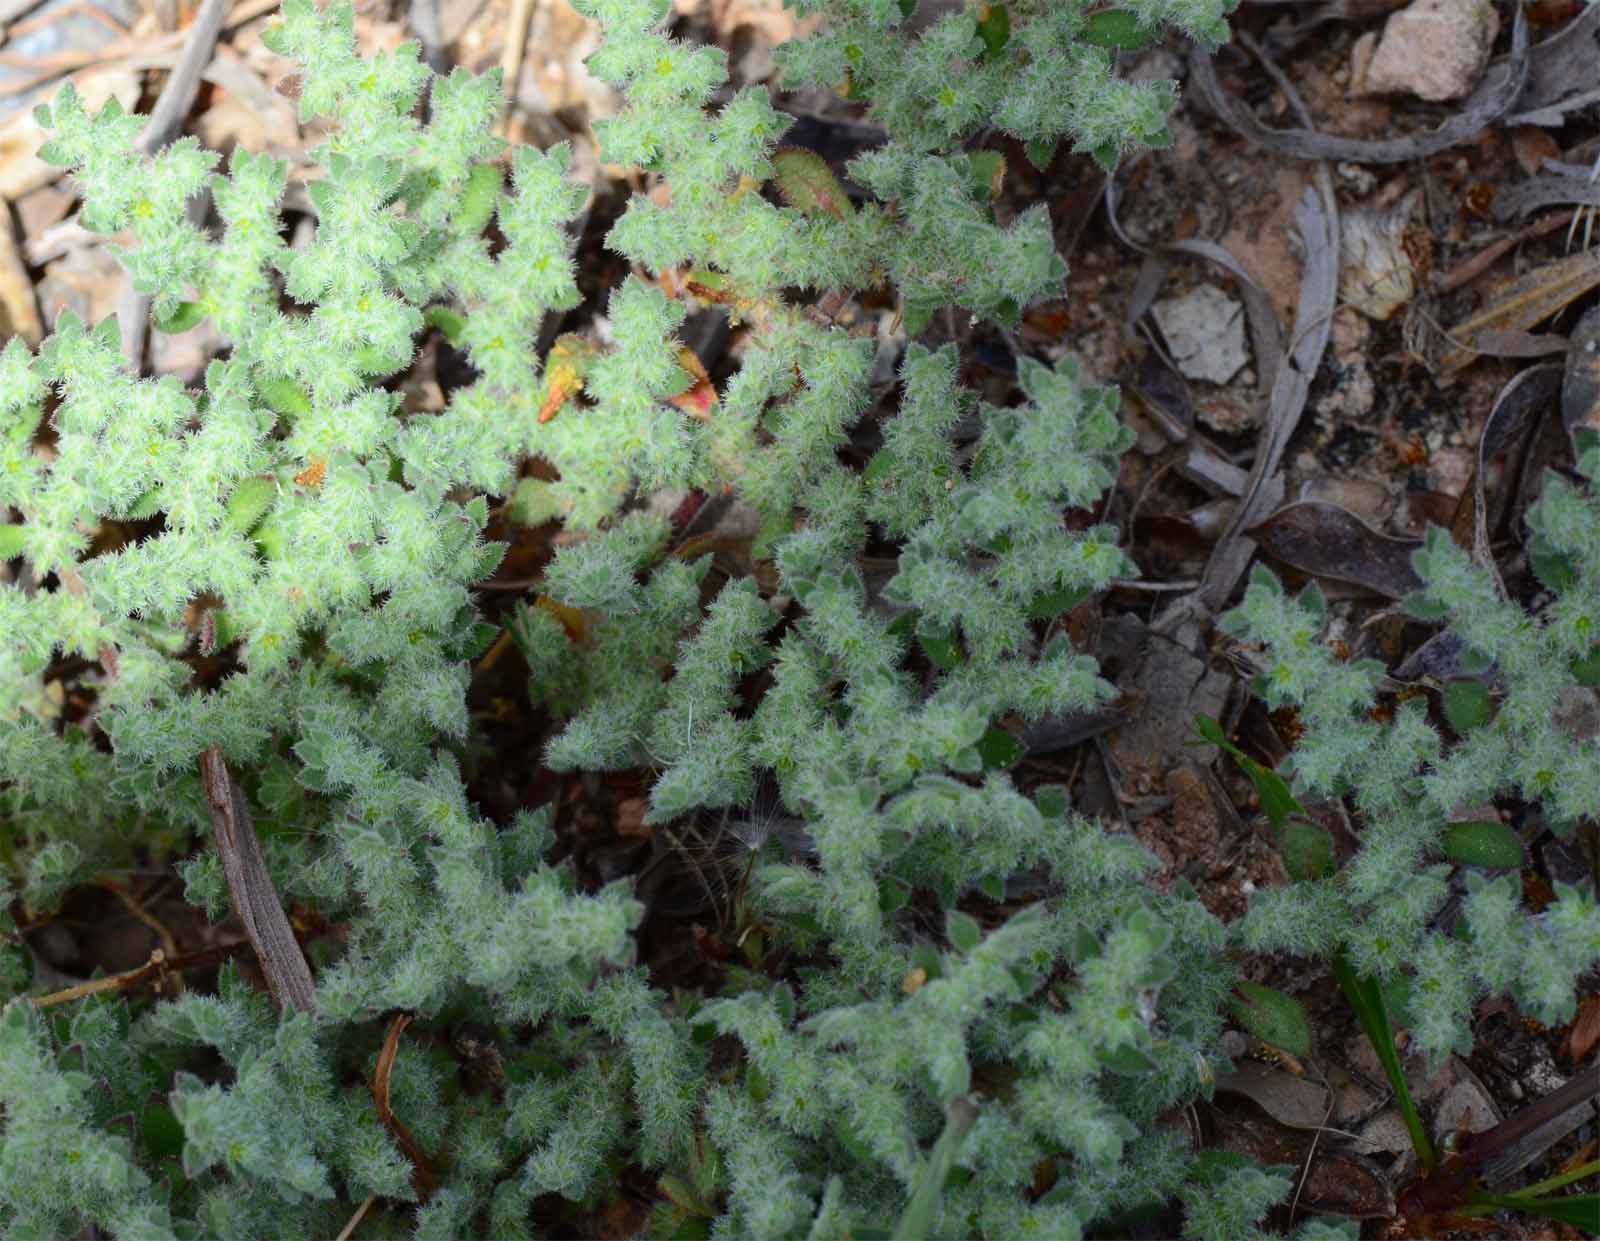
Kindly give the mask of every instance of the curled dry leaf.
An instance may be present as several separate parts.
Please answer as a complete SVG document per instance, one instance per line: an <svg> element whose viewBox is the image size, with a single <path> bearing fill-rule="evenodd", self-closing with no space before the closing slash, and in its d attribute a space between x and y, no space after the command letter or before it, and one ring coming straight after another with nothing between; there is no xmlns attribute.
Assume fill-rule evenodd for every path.
<svg viewBox="0 0 1600 1241"><path fill-rule="evenodd" d="M1458 112L1436 130L1380 141L1368 141L1321 133L1310 128L1274 129L1264 125L1248 107L1223 91L1217 78L1213 54L1197 51L1190 58L1193 81L1218 116L1243 137L1260 148L1297 159L1319 159L1374 164L1407 163L1472 140L1487 127L1504 117L1524 92L1529 74L1528 22L1520 5L1515 10L1511 53L1504 65L1492 67L1477 91Z"/></svg>
<svg viewBox="0 0 1600 1241"><path fill-rule="evenodd" d="M398 1054L400 1036L413 1019L409 1014L401 1013L392 1020L377 1062L372 1085L374 1100L380 1122L396 1141L412 1165L412 1184L420 1200L425 1203L431 1196L436 1180L432 1167L407 1127L392 1111L390 1089L393 1066Z"/></svg>
<svg viewBox="0 0 1600 1241"><path fill-rule="evenodd" d="M1537 418L1555 398L1561 381L1562 368L1553 364L1544 364L1524 369L1501 389L1480 434L1472 480L1462 495L1449 529L1457 545L1472 552L1475 562L1490 573L1503 595L1504 589L1491 548L1491 534L1498 528L1512 497L1507 486L1496 487L1494 496L1489 496L1487 480L1490 470L1503 455L1508 455L1536 425Z"/></svg>
<svg viewBox="0 0 1600 1241"><path fill-rule="evenodd" d="M1377 532L1354 514L1334 504L1317 501L1304 501L1285 506L1245 533L1276 559L1312 575L1359 585L1391 598L1400 598L1417 589L1422 583L1411 566L1411 557L1421 541L1395 538Z"/></svg>
<svg viewBox="0 0 1600 1241"><path fill-rule="evenodd" d="M1404 242L1421 191L1415 188L1389 207L1348 210L1341 215L1341 267L1338 286L1342 300L1365 316L1382 322L1414 296L1417 283L1416 266Z"/></svg>

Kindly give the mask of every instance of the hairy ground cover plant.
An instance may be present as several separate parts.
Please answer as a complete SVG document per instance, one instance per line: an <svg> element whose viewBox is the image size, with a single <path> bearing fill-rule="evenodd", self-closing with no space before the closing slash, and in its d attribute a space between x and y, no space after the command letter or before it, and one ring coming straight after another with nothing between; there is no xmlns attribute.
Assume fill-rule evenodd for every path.
<svg viewBox="0 0 1600 1241"><path fill-rule="evenodd" d="M1300 825L1290 860L1295 886L1258 895L1239 931L1250 949L1339 957L1359 977L1400 987L1406 1024L1431 1057L1471 1049L1470 1007L1486 993L1508 994L1533 1018L1553 1025L1570 1019L1576 1009L1575 980L1600 960L1600 913L1592 893L1559 882L1549 907L1536 914L1524 908L1517 872L1523 861L1522 843L1508 827L1476 811L1500 797L1540 807L1551 829L1565 834L1600 810L1592 713L1600 510L1592 493L1551 474L1528 516L1534 563L1551 597L1535 616L1507 596L1498 581L1436 527L1413 559L1424 588L1408 602L1417 617L1446 621L1461 645L1457 677L1443 688L1447 731L1430 724L1423 699L1403 703L1386 724L1370 714L1383 666L1373 661L1341 661L1319 638L1326 610L1314 587L1291 601L1268 571L1257 570L1239 607L1221 619L1225 629L1264 646L1265 666L1255 685L1269 706L1295 705L1305 728L1291 756L1296 783L1306 796L1350 796L1361 820L1360 848L1337 870L1326 830ZM1464 889L1453 933L1434 923L1450 896L1457 866ZM1577 463L1586 479L1600 466L1600 456L1591 446Z"/></svg>
<svg viewBox="0 0 1600 1241"><path fill-rule="evenodd" d="M995 220L999 158L971 140L985 128L1016 136L1041 163L1062 136L1109 166L1127 146L1160 140L1171 88L1117 83L1110 53L1169 25L1207 41L1222 38L1224 6L1183 1L1092 14L1073 4L967 5L908 35L915 0L837 0L824 33L785 54L792 78L849 87L891 135L848 170L873 197L858 204L820 158L778 146L788 121L754 88L707 109L726 77L722 54L665 36L666 0L585 0L606 36L589 67L627 93L622 114L599 128L604 158L655 173L661 192L635 198L608 241L642 270L610 294L608 343L576 334L544 368L532 347L544 314L577 304L568 222L582 206L562 148L495 159L496 83L459 72L430 83L413 47L356 57L350 9L289 0L268 42L303 63L301 115L335 122L317 151L315 241L294 251L279 236L284 164L239 152L224 177L192 140L136 158L138 119L57 99L46 156L75 169L89 226L133 235L125 264L169 331L211 318L228 346L199 393L126 373L115 327L64 320L36 356L13 340L0 355L0 763L0 827L24 904L46 910L71 886L140 855L184 853L189 898L220 917L229 895L206 829L196 758L214 744L240 778L279 894L344 927L342 943L318 942L315 1010L281 1015L227 969L217 993L142 1006L104 995L46 1015L15 999L0 1018L0 1218L21 1234L331 1236L365 1198L379 1201L364 1227L427 1236L519 1236L604 1198L630 1161L662 1179L661 1227L761 1236L913 1233L1065 1236L1177 1201L1192 1236L1237 1237L1289 1191L1285 1175L1189 1151L1157 1118L1210 1085L1230 975L1221 927L1193 898L1149 894L1142 851L1073 812L1059 788L1023 794L1005 772L1017 748L993 721L1084 708L1110 693L1090 659L1042 636L1043 623L1129 568L1109 529L1069 532L1062 511L1096 503L1128 444L1111 393L1085 384L1073 363L1020 362L1021 403L999 408L962 392L953 347L906 352L900 407L863 472L837 452L869 404L869 346L803 309L809 292L893 284L914 327L947 305L1005 322L1062 283L1044 209ZM547 811L496 827L468 803L462 779L468 662L489 641L468 589L496 567L486 496L508 496L527 454L553 463L560 479L517 487L519 509L592 534L560 552L517 630L537 696L560 723L545 760L585 772L651 765L650 819L740 807L767 772L808 845L751 868L750 908L789 966L771 974L759 949L719 996L663 995L633 962L642 907L625 880L589 893L553 864ZM630 505L640 490L724 484L761 513L779 592L733 580L701 607L707 565L669 555L666 524ZM677 402L697 379L675 336L690 303L717 305L750 329L738 368L699 419ZM478 371L441 414L406 415L381 381L406 369L424 324L447 333ZM471 1073L449 1034L482 1029L491 1069ZM1049 877L1044 900L1008 901L1008 879L1030 869ZM895 550L893 573L871 582L859 563L870 538ZM217 236L187 220L186 200L208 188L222 226ZM88 711L62 719L65 686ZM14 950L6 986L26 987Z"/></svg>

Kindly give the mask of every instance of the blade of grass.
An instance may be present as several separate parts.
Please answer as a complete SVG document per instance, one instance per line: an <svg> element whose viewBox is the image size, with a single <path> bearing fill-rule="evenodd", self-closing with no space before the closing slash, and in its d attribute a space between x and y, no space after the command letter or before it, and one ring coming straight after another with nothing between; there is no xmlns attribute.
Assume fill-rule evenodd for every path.
<svg viewBox="0 0 1600 1241"><path fill-rule="evenodd" d="M937 1211L945 1181L951 1170L966 1135L977 1119L979 1106L968 1096L959 1096L948 1106L946 1113L946 1124L922 1168L914 1191L893 1233L894 1241L919 1241L932 1235L931 1226Z"/></svg>
<svg viewBox="0 0 1600 1241"><path fill-rule="evenodd" d="M1333 972L1348 1002L1360 1021L1393 1090L1405 1124L1424 1175L1431 1175L1438 1166L1438 1161L1410 1092L1394 1043L1393 1031L1379 985L1373 980L1358 977L1344 953L1335 953L1332 962Z"/></svg>

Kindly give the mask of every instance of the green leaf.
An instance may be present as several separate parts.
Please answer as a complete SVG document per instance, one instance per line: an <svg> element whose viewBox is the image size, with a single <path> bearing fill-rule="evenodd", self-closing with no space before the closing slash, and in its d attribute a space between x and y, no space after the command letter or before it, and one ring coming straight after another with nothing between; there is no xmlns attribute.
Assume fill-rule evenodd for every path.
<svg viewBox="0 0 1600 1241"><path fill-rule="evenodd" d="M978 13L977 32L985 47L984 59L993 60L1000 55L1010 38L1011 28L1009 12L1007 4L981 4Z"/></svg>
<svg viewBox="0 0 1600 1241"><path fill-rule="evenodd" d="M503 182L500 168L493 164L478 164L471 172L457 208L455 226L459 235L470 237L475 236L483 230L496 206Z"/></svg>
<svg viewBox="0 0 1600 1241"><path fill-rule="evenodd" d="M965 660L964 652L954 631L942 628L929 623L918 626L918 642L924 653L931 662L941 669L950 670L960 666Z"/></svg>
<svg viewBox="0 0 1600 1241"><path fill-rule="evenodd" d="M1001 769L1012 766L1022 758L1026 752L1021 743L1010 733L998 727L990 726L978 741L977 748L986 770Z"/></svg>
<svg viewBox="0 0 1600 1241"><path fill-rule="evenodd" d="M1028 606L1027 613L1031 619L1051 619L1075 607L1090 595L1089 591L1082 589L1065 589L1037 596Z"/></svg>
<svg viewBox="0 0 1600 1241"><path fill-rule="evenodd" d="M765 560L771 558L777 542L794 531L796 522L795 514L791 511L778 514L769 514L763 519L751 548L751 557L757 560Z"/></svg>
<svg viewBox="0 0 1600 1241"><path fill-rule="evenodd" d="M1335 954L1331 962L1334 974L1347 1001L1357 1016L1376 1054L1395 1097L1421 1167L1425 1174L1431 1174L1438 1165L1437 1158L1410 1093L1409 1086L1394 1045L1394 1034L1380 986L1372 979L1358 977L1342 951Z"/></svg>
<svg viewBox="0 0 1600 1241"><path fill-rule="evenodd" d="M908 885L892 877L885 877L878 886L880 912L886 916L892 915L909 903L911 892Z"/></svg>
<svg viewBox="0 0 1600 1241"><path fill-rule="evenodd" d="M1443 853L1451 860L1461 864L1494 869L1520 869L1525 860L1522 844L1515 832L1506 825L1497 821L1462 821L1449 824L1445 829L1443 837Z"/></svg>
<svg viewBox="0 0 1600 1241"><path fill-rule="evenodd" d="M982 934L980 925L973 917L952 908L946 915L946 934L952 945L958 950L964 953L972 951L980 942Z"/></svg>
<svg viewBox="0 0 1600 1241"><path fill-rule="evenodd" d="M1481 1194L1473 1194L1472 1202L1514 1210L1530 1216L1564 1222L1592 1236L1600 1234L1600 1194L1587 1194L1564 1197L1525 1198L1514 1195Z"/></svg>
<svg viewBox="0 0 1600 1241"><path fill-rule="evenodd" d="M1081 37L1089 45L1120 51L1133 51L1145 48L1155 41L1158 33L1152 28L1141 26L1136 16L1128 10L1111 9L1092 14Z"/></svg>
<svg viewBox="0 0 1600 1241"><path fill-rule="evenodd" d="M254 540L263 558L270 561L281 559L287 547L287 532L277 520L269 518L254 531Z"/></svg>
<svg viewBox="0 0 1600 1241"><path fill-rule="evenodd" d="M994 875L988 875L979 879L977 887L990 900L998 903L1005 899L1005 881L1002 876Z"/></svg>
<svg viewBox="0 0 1600 1241"><path fill-rule="evenodd" d="M181 1154L184 1144L184 1131L172 1109L165 1102L153 1098L146 1106L139 1119L138 1127L141 1143L151 1158L158 1159Z"/></svg>
<svg viewBox="0 0 1600 1241"><path fill-rule="evenodd" d="M1469 679L1458 679L1450 682L1445 686L1443 694L1443 707L1446 718L1458 734L1464 734L1489 722L1492 708L1489 687L1482 682Z"/></svg>
<svg viewBox="0 0 1600 1241"><path fill-rule="evenodd" d="M168 334L177 334L190 330L204 319L206 315L199 302L191 301L183 301L178 304L169 316L156 318L156 325L159 331Z"/></svg>
<svg viewBox="0 0 1600 1241"><path fill-rule="evenodd" d="M1541 539L1535 539L1530 551L1530 564L1542 585L1556 593L1568 593L1578 583L1578 576L1570 559L1552 549Z"/></svg>
<svg viewBox="0 0 1600 1241"><path fill-rule="evenodd" d="M975 1100L963 1095L949 1101L943 1131L918 1172L910 1198L893 1234L895 1241L917 1241L934 1235L933 1226L944 1187L952 1171L966 1136L978 1117L979 1107ZM852 1229L852 1237L862 1237L864 1232Z"/></svg>
<svg viewBox="0 0 1600 1241"><path fill-rule="evenodd" d="M0 561L7 561L21 555L24 543L23 528L20 524L5 523L0 525Z"/></svg>
<svg viewBox="0 0 1600 1241"><path fill-rule="evenodd" d="M920 968L925 972L928 979L934 979L942 976L943 970L942 958L938 950L931 944L923 940L914 945L911 955L912 968Z"/></svg>
<svg viewBox="0 0 1600 1241"><path fill-rule="evenodd" d="M990 150L979 150L970 155L970 183L974 197L981 202L998 200L1002 191L1006 164L1005 158L1001 153Z"/></svg>
<svg viewBox="0 0 1600 1241"><path fill-rule="evenodd" d="M885 447L879 449L868 462L861 472L861 480L869 485L894 478L898 470L898 462L891 449Z"/></svg>
<svg viewBox="0 0 1600 1241"><path fill-rule="evenodd" d="M1280 832L1280 848L1286 870L1295 881L1307 881L1322 878L1332 873L1334 869L1333 837L1327 829L1301 818L1295 818L1286 823Z"/></svg>
<svg viewBox="0 0 1600 1241"><path fill-rule="evenodd" d="M778 189L786 203L807 216L827 215L842 221L854 214L854 209L844 189L824 159L814 152L798 148L779 148L771 157Z"/></svg>
<svg viewBox="0 0 1600 1241"><path fill-rule="evenodd" d="M1236 991L1229 1001L1230 1011L1240 1026L1265 1043L1300 1057L1308 1057L1311 1052L1311 1034L1306 1012L1299 1001L1277 990L1242 979L1236 983Z"/></svg>
<svg viewBox="0 0 1600 1241"><path fill-rule="evenodd" d="M1057 145L1055 141L1041 140L1030 140L1024 144L1024 151L1029 161L1038 171L1045 171L1053 161Z"/></svg>
<svg viewBox="0 0 1600 1241"><path fill-rule="evenodd" d="M934 315L939 307L933 304L907 303L904 312L904 330L909 338L914 338L926 331L931 324Z"/></svg>
<svg viewBox="0 0 1600 1241"><path fill-rule="evenodd" d="M1600 686L1600 646L1596 646L1586 655L1574 660L1571 666L1571 672L1578 685L1591 688Z"/></svg>
<svg viewBox="0 0 1600 1241"><path fill-rule="evenodd" d="M1286 781L1273 770L1251 758L1228 740L1218 721L1204 715L1197 715L1195 721L1196 730L1202 742L1218 746L1232 757L1251 780L1269 820L1275 829L1281 829L1292 813L1309 817L1303 805L1294 797Z"/></svg>
<svg viewBox="0 0 1600 1241"><path fill-rule="evenodd" d="M260 379L256 386L261 399L269 408L282 417L291 420L309 413L311 406L309 395L289 378Z"/></svg>
<svg viewBox="0 0 1600 1241"><path fill-rule="evenodd" d="M231 493L226 507L223 525L224 532L241 535L248 534L254 530L271 506L277 495L277 486L274 479L265 477L250 477L240 481Z"/></svg>
<svg viewBox="0 0 1600 1241"><path fill-rule="evenodd" d="M437 329L453 347L458 345L467 321L464 316L450 308L436 305L428 307L423 314L424 322L427 326Z"/></svg>
<svg viewBox="0 0 1600 1241"><path fill-rule="evenodd" d="M1142 1049L1129 1045L1123 1045L1113 1048L1099 1048L1095 1056L1105 1068L1118 1076L1129 1077L1145 1076L1154 1072L1160 1067L1158 1062Z"/></svg>
<svg viewBox="0 0 1600 1241"><path fill-rule="evenodd" d="M162 510L164 505L164 489L158 485L142 493L134 502L127 512L127 519L132 520L146 520Z"/></svg>

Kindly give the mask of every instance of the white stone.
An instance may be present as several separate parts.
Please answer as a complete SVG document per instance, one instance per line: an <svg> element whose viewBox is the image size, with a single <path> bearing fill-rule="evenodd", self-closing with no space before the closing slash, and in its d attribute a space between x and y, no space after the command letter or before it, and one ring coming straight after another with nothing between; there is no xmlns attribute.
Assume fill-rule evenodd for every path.
<svg viewBox="0 0 1600 1241"><path fill-rule="evenodd" d="M1350 94L1354 96L1406 93L1434 102L1460 99L1468 95L1481 79L1499 28L1499 18L1490 0L1415 0L1408 7L1390 16L1380 36L1369 33L1357 40L1351 52Z"/></svg>
<svg viewBox="0 0 1600 1241"><path fill-rule="evenodd" d="M1245 317L1242 305L1213 285L1201 285L1180 297L1161 300L1153 306L1152 312L1166 340L1173 361L1186 377L1218 384L1227 383L1248 361L1245 333Z"/></svg>

